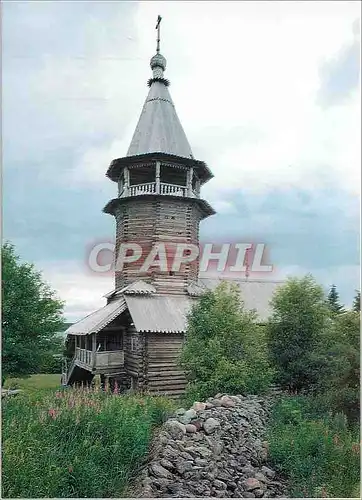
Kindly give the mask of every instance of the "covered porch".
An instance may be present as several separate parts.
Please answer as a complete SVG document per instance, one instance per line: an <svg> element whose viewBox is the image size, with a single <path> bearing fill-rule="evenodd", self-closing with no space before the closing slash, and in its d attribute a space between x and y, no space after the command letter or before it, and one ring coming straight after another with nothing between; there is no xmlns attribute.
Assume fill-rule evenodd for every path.
<svg viewBox="0 0 362 500"><path fill-rule="evenodd" d="M62 378L64 385L70 385L92 377L97 374L104 375L110 375L122 373L124 366L124 336L126 329L127 318L121 316L126 309L126 305L123 299L114 301L70 327L67 331L67 338L72 344L73 357L69 365L64 370Z"/></svg>

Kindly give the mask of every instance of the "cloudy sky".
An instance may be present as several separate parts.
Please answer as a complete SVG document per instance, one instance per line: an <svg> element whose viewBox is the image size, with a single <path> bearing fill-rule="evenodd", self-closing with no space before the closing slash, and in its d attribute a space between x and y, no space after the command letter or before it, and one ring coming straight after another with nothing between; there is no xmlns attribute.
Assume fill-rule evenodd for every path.
<svg viewBox="0 0 362 500"><path fill-rule="evenodd" d="M87 269L87 253L94 242L114 240L114 220L101 211L107 201L116 196L116 185L104 176L111 160L125 155L148 90L146 83L151 74L148 61L155 51L155 21L159 13L163 16L161 50L168 62L166 75L171 81L170 92L196 158L206 161L216 176L201 192L219 213L201 223L201 239L206 242L220 241L259 242L268 245L270 263L274 265L276 279L310 272L326 287L335 282L344 303L349 305L359 284L360 109L360 32L359 1L275 2L270 1L230 2L3 2L3 159L4 237L14 243L22 259L34 262L65 302L67 319L75 320L105 304L102 295L113 288L112 276L93 276Z"/></svg>

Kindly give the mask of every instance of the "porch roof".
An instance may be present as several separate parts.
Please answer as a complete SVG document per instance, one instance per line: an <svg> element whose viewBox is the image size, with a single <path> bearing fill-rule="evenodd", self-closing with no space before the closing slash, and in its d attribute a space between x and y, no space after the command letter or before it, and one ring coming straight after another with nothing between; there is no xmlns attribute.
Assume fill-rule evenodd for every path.
<svg viewBox="0 0 362 500"><path fill-rule="evenodd" d="M95 333L97 333L104 328L120 314L126 310L127 306L123 296L120 299L116 300L97 310L71 326L65 332L66 335L85 335Z"/></svg>

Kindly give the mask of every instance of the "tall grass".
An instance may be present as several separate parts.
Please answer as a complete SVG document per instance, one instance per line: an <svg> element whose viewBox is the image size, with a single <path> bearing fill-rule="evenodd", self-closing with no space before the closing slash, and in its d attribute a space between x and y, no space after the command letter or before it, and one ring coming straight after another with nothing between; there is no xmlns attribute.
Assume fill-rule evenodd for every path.
<svg viewBox="0 0 362 500"><path fill-rule="evenodd" d="M7 498L66 497L97 497L121 497L131 477L147 454L153 427L161 423L172 408L168 399L136 396L122 396L104 393L99 390L77 389L70 389L44 395L18 396L5 402L2 409L3 433L2 495Z"/></svg>
<svg viewBox="0 0 362 500"><path fill-rule="evenodd" d="M316 413L307 398L298 397L284 399L277 404L273 412L269 432L269 447L271 460L277 468L289 478L291 489L290 494L294 497L359 497L360 463L359 429L348 427L346 417L342 414L321 416L320 412Z"/></svg>

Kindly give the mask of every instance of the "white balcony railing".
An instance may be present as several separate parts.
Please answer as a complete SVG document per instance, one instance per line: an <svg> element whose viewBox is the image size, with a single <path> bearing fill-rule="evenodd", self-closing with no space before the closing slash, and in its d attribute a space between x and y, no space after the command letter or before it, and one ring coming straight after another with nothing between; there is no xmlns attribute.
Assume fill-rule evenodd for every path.
<svg viewBox="0 0 362 500"><path fill-rule="evenodd" d="M150 195L156 194L177 196L184 197L197 197L197 193L193 191L189 194L187 186L181 186L173 184L165 183L159 183L159 187L156 182L147 183L131 186L127 189L123 189L119 194L120 197L132 196L145 195L149 194Z"/></svg>
<svg viewBox="0 0 362 500"><path fill-rule="evenodd" d="M168 195L179 196L183 197L187 196L187 189L186 187L170 184L164 183L160 183L160 190L162 195Z"/></svg>
<svg viewBox="0 0 362 500"><path fill-rule="evenodd" d="M129 191L129 196L133 196L149 194L155 194L156 192L156 185L155 181L150 183L146 183L133 186L130 186Z"/></svg>

